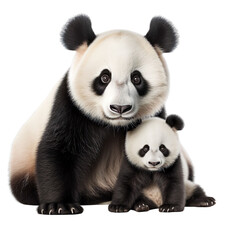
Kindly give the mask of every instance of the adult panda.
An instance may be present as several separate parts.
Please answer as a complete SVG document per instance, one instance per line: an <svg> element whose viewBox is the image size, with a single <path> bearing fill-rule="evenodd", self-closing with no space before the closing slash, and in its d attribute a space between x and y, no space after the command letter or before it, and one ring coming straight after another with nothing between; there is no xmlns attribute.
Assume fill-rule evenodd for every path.
<svg viewBox="0 0 240 240"><path fill-rule="evenodd" d="M83 209L80 204L94 204L110 200L124 154L124 145L126 130L135 126L144 118L150 116L156 116L164 118L164 105L168 92L169 87L167 70L161 53L173 51L177 43L177 36L174 27L167 21L160 17L153 18L150 24L150 29L144 37L133 32L118 30L104 33L96 36L92 29L90 20L87 16L79 15L70 20L63 29L62 36L63 43L67 49L77 51L72 64L64 77L56 86L47 98L20 130L15 139L12 148L10 166L10 183L13 194L18 201L25 204L39 205L38 212L44 214L74 214L81 213Z"/></svg>

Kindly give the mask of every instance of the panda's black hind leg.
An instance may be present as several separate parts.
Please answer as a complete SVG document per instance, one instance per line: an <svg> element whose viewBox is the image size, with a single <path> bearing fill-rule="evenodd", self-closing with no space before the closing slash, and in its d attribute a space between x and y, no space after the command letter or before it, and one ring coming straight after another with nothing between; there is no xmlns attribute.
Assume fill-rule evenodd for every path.
<svg viewBox="0 0 240 240"><path fill-rule="evenodd" d="M40 204L37 210L39 214L52 215L58 215L75 214L79 214L83 212L83 208L77 203L48 203L46 204Z"/></svg>
<svg viewBox="0 0 240 240"><path fill-rule="evenodd" d="M210 207L216 204L216 200L212 197L208 197L200 186L197 186L194 190L192 195L186 202L186 206L195 207Z"/></svg>
<svg viewBox="0 0 240 240"><path fill-rule="evenodd" d="M135 201L135 203L133 205L132 209L138 212L142 212L157 208L156 204L155 204L150 200L146 197L142 195Z"/></svg>

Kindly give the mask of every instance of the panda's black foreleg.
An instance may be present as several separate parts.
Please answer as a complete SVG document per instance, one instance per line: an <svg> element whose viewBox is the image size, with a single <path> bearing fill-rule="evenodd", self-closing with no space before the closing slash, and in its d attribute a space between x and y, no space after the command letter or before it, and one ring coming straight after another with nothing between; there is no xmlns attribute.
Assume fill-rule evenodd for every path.
<svg viewBox="0 0 240 240"><path fill-rule="evenodd" d="M83 209L80 205L77 190L77 179L75 175L74 170L76 170L76 157L68 153L61 153L60 151L45 149L41 149L38 151L37 166L36 171L38 192L39 196L40 204L37 210L39 214L75 214L82 213Z"/></svg>
<svg viewBox="0 0 240 240"><path fill-rule="evenodd" d="M135 204L136 199L138 199L144 186L150 181L149 174L144 173L140 171L131 165L127 159L127 157L125 157L122 164L119 175L118 176L116 184L115 183L113 194L112 201L108 208L110 212L127 212L131 209L132 209L134 202Z"/></svg>
<svg viewBox="0 0 240 240"><path fill-rule="evenodd" d="M166 169L164 173L163 174L163 179L160 178L158 181L159 187L161 189L162 195L162 200L163 202L159 209L160 212L179 212L184 210L185 202L185 188L183 178L181 161L180 156L179 156L173 165Z"/></svg>

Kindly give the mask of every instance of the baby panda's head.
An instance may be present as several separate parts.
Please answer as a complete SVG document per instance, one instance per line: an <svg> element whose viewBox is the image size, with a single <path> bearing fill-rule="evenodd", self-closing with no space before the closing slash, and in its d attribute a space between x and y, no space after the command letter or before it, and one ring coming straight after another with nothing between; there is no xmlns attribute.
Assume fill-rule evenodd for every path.
<svg viewBox="0 0 240 240"><path fill-rule="evenodd" d="M125 150L129 161L134 165L141 168L151 171L157 171L168 167L174 163L180 153L180 143L178 138L177 131L183 129L184 124L181 118L175 115L169 115L166 120L154 117L145 120L135 129L127 133L125 145Z"/></svg>

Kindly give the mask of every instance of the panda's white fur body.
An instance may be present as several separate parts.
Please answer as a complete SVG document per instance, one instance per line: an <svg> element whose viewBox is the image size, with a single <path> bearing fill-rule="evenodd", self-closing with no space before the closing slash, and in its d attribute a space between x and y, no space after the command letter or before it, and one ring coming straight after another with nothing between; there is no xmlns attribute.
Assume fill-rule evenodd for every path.
<svg viewBox="0 0 240 240"><path fill-rule="evenodd" d="M40 105L38 108L21 128L17 134L13 142L11 151L10 162L9 168L11 176L17 175L22 173L26 173L26 176L35 174L36 156L37 148L47 124L50 115L54 100L55 95L61 81L58 81L50 92L46 98Z"/></svg>

